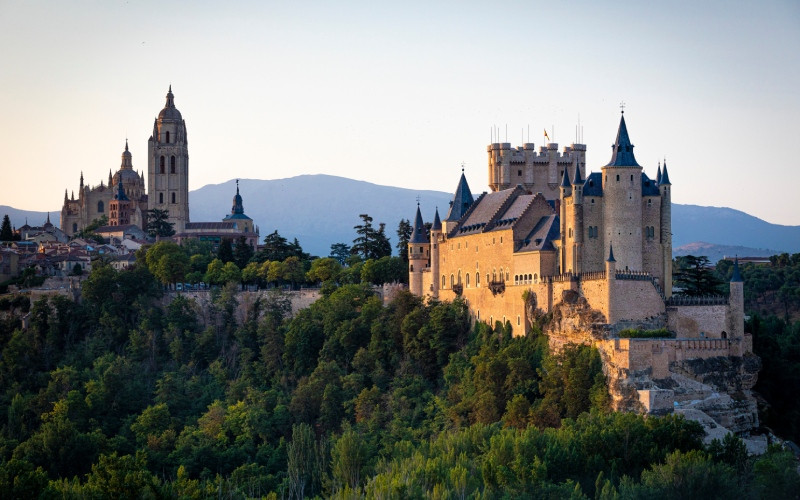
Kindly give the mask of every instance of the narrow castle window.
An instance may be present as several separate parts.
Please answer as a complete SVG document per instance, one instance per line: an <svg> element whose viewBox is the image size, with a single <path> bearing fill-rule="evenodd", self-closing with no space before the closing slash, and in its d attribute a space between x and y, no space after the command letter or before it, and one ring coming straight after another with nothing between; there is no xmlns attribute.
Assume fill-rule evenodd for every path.
<svg viewBox="0 0 800 500"><path fill-rule="evenodd" d="M168 130L166 133L166 143L170 143L170 133Z"/></svg>
<svg viewBox="0 0 800 500"><path fill-rule="evenodd" d="M444 275L442 275L441 284L442 288L445 288L446 286L446 276Z"/></svg>
<svg viewBox="0 0 800 500"><path fill-rule="evenodd" d="M72 229L73 233L74 233L78 231L78 227L77 223L73 223Z"/></svg>
<svg viewBox="0 0 800 500"><path fill-rule="evenodd" d="M522 170L518 170L518 176L522 176Z"/></svg>
<svg viewBox="0 0 800 500"><path fill-rule="evenodd" d="M465 276L466 286L469 287L470 285L470 276L468 272Z"/></svg>
<svg viewBox="0 0 800 500"><path fill-rule="evenodd" d="M617 173L616 177L616 181L619 182L620 178L620 177Z"/></svg>
<svg viewBox="0 0 800 500"><path fill-rule="evenodd" d="M97 205L97 211L100 213L104 212L104 203L101 201L99 201Z"/></svg>
<svg viewBox="0 0 800 500"><path fill-rule="evenodd" d="M159 193L159 203L162 204L164 203L163 197L163 193Z"/></svg>
<svg viewBox="0 0 800 500"><path fill-rule="evenodd" d="M170 168L171 174L175 174L176 172L176 160L174 154L170 159Z"/></svg>
<svg viewBox="0 0 800 500"><path fill-rule="evenodd" d="M173 204L176 203L176 195L174 191L172 194L171 192L171 201Z"/></svg>
<svg viewBox="0 0 800 500"><path fill-rule="evenodd" d="M162 156L160 156L159 167L160 165L160 173L163 174L165 173L165 158L162 154Z"/></svg>

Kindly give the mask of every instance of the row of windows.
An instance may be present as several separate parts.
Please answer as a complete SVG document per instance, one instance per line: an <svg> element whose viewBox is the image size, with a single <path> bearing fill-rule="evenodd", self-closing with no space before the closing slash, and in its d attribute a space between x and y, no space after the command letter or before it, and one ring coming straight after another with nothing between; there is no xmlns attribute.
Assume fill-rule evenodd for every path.
<svg viewBox="0 0 800 500"><path fill-rule="evenodd" d="M176 174L176 158L174 155L170 157L170 174ZM162 174L166 173L165 170L165 156L161 155L159 161L160 173Z"/></svg>
<svg viewBox="0 0 800 500"><path fill-rule="evenodd" d="M164 202L164 193L159 193L159 203L163 204ZM176 193L172 192L171 195L171 203L176 203Z"/></svg>
<svg viewBox="0 0 800 500"><path fill-rule="evenodd" d="M508 280L510 275L507 269L504 274L502 268L498 275L497 269L493 270L491 276L488 272L486 275L486 282L497 282L499 277L499 282L504 282ZM450 275L450 288L457 284L462 284L462 274L459 269L457 276L453 274ZM465 273L464 283L468 288L470 285L470 273ZM480 286L480 272L475 272L475 286ZM444 288L447 286L447 279L446 275L442 275L441 280L441 287Z"/></svg>
<svg viewBox="0 0 800 500"><path fill-rule="evenodd" d="M538 273L532 274L514 275L514 285L523 284L537 283L538 281Z"/></svg>

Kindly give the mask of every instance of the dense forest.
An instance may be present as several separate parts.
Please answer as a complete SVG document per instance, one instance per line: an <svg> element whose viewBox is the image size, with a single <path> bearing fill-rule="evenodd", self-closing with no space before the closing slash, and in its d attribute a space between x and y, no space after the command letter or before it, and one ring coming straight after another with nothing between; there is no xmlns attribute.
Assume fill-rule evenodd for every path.
<svg viewBox="0 0 800 500"><path fill-rule="evenodd" d="M741 440L732 436L704 447L700 425L676 416L658 418L608 412L608 393L598 352L586 346L569 346L558 354L550 353L540 328L513 339L507 326L470 325L465 303L427 303L405 292L385 306L364 281L347 274L348 263L323 277L323 298L291 317L287 295L277 288L256 300L244 301L234 280L211 291L208 305L202 307L184 295L166 296L157 277L172 247L155 245L140 256L139 265L121 272L98 262L84 282L80 304L56 295L31 302L26 296L0 298L0 409L0 490L5 498L246 498L253 497L284 498L674 498L793 498L800 489L793 455L773 445L763 457L748 457ZM762 393L770 406L768 421L778 429L797 435L797 390L799 327L782 318L753 316L749 325L755 334L756 351L764 361ZM27 313L27 330L20 322Z"/></svg>

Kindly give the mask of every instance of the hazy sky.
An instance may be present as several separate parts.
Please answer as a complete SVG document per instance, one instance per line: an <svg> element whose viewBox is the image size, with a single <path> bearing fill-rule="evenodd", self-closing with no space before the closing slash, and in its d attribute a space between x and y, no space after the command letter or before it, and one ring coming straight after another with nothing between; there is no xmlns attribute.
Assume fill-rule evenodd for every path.
<svg viewBox="0 0 800 500"><path fill-rule="evenodd" d="M587 149L587 170L598 171L610 158L622 100L637 160L653 178L659 160L666 156L676 203L735 207L774 223L800 225L800 163L795 149L800 143L800 1L645 2L411 2L276 2L0 1L0 203L30 210L60 210L65 188L77 190L81 170L88 184L96 185L118 167L127 136L135 169L147 171L147 141L170 84L188 127L191 189L236 178L274 179L309 173L324 173L402 187L453 191L463 162L473 193L487 190L487 146L493 124L516 147L530 128L530 141L542 145L542 129L552 130L560 148L574 141L579 116Z"/></svg>

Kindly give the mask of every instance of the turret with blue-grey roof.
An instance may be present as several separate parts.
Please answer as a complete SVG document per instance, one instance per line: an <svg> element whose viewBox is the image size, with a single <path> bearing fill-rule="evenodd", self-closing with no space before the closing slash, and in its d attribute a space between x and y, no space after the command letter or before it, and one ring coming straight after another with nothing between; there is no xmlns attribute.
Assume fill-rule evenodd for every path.
<svg viewBox="0 0 800 500"><path fill-rule="evenodd" d="M418 202L416 213L408 246L409 278L409 291L417 295L421 296L423 292L422 284L423 282L423 273L428 267L430 256L430 241L422 217L420 207Z"/></svg>
<svg viewBox="0 0 800 500"><path fill-rule="evenodd" d="M474 202L474 199L468 184L462 166L462 173L452 201L451 201L449 211L445 219L445 223L449 226L446 228L449 232L450 227L455 225L463 216Z"/></svg>

